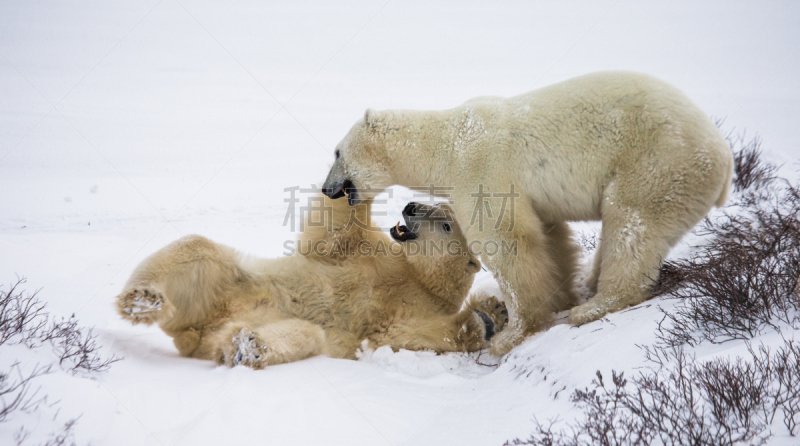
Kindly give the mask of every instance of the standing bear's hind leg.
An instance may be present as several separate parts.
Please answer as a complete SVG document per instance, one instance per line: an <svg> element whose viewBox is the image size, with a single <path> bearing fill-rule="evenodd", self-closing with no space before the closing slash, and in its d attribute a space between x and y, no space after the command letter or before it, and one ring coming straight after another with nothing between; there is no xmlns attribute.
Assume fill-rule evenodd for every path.
<svg viewBox="0 0 800 446"><path fill-rule="evenodd" d="M667 133L659 144L663 146L648 155L624 157L630 162L617 171L615 179L604 190L601 204L602 230L594 269L590 281L597 279L597 294L587 302L572 309L569 316L570 323L580 325L599 319L608 313L641 303L650 297L652 286L658 278L660 266L673 246L716 205L724 204L732 173L732 159L728 145L713 127L707 132L691 132L691 126L685 132ZM671 158L664 155L682 152L682 156ZM697 138L698 134L710 134L715 136Z"/></svg>
<svg viewBox="0 0 800 446"><path fill-rule="evenodd" d="M604 196L602 207L603 226L590 283L595 279L597 292L593 298L570 311L569 322L574 325L580 325L600 319L605 315L643 302L649 298L652 286L658 278L660 267L671 247L707 213L711 206L711 197L707 205L701 198L690 206L671 206L668 199L643 201L630 200L616 193L616 185L612 182ZM685 199L683 203L692 202Z"/></svg>

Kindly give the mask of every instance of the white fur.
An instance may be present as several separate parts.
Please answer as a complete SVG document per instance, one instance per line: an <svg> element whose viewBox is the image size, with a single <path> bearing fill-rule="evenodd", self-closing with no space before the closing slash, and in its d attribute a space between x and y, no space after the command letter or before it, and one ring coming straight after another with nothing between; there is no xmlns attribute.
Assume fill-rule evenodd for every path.
<svg viewBox="0 0 800 446"><path fill-rule="evenodd" d="M368 230L350 222L351 209L344 200L334 201L324 198L331 211L320 226L306 226L297 243L322 242L319 252L298 251L294 256L275 259L256 259L197 235L187 236L159 250L139 264L115 301L119 314L132 323L157 324L173 341L181 355L256 368L298 360L322 353L337 357L354 358L362 339L368 339L374 347L386 345L396 349L428 349L436 351L473 351L486 347L487 325L499 332L505 324L505 307L491 295L463 303L478 269L478 258L449 254L411 255L406 244L393 241L381 231ZM455 223L450 231L445 231L440 224L434 231L420 230L418 241L466 241ZM374 248L381 244L399 255L337 251L333 241L355 247L363 242ZM356 216L360 222L369 222L370 206L368 202L355 207ZM474 309L493 319L493 325L486 324Z"/></svg>
<svg viewBox="0 0 800 446"><path fill-rule="evenodd" d="M648 298L648 284L657 278L659 266L670 248L713 207L725 204L732 174L732 156L726 140L709 118L679 90L649 75L625 72L605 72L590 74L510 98L481 97L445 111L369 110L337 147L340 154L332 168L325 186L334 188L348 179L357 187L359 200L370 197L394 183L406 186L454 186L450 197L458 221L469 241L519 242L517 255L482 256L483 263L493 271L510 306L511 327L492 341L495 353L506 352L527 335L549 326L552 311L569 304L572 296L563 282L574 274L574 248L569 239L569 231L562 229L550 237L547 228L568 221L603 220L603 229L589 288L598 291L592 300L571 310L570 321L580 325ZM521 195L516 202L513 231L470 224L479 185L487 192L508 192L512 184ZM510 217L504 214L502 223L510 223Z"/></svg>

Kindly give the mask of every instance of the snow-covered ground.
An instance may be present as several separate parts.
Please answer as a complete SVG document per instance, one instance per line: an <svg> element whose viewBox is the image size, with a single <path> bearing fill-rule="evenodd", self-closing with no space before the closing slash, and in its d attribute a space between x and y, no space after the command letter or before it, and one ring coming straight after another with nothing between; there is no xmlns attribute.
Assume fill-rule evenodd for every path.
<svg viewBox="0 0 800 446"><path fill-rule="evenodd" d="M512 95L588 72L606 69L627 69L652 73L685 90L711 117L726 118L724 126L762 135L766 158L785 164L782 174L795 177L800 150L800 2L681 1L513 2L294 2L165 0L53 2L6 0L0 10L0 284L24 275L57 315L76 314L84 325L95 326L106 352L126 357L109 371L84 380L60 372L41 378L42 391L60 402L58 414L43 409L18 420L42 435L62 421L83 414L75 428L77 443L98 445L247 444L496 444L530 433L533 418L574 417L568 397L574 388L587 386L596 370L633 370L645 361L636 345L653 342L659 300L576 329L562 324L527 340L495 367L480 365L470 356L376 350L357 362L320 357L258 371L215 367L212 363L179 357L170 339L155 328L132 327L115 315L111 303L135 265L148 254L184 234L197 233L260 256L277 257L294 234L284 226L286 187L322 182L327 172L334 146L366 108L449 108L477 95ZM2 350L1 367L19 357L26 368L53 359L18 346ZM395 224L410 193L398 189L378 220L385 227ZM741 344L698 348L699 357L745 352ZM0 443L7 444L14 423L0 424ZM492 288L492 279L483 272L474 286ZM779 434L773 444L791 444Z"/></svg>

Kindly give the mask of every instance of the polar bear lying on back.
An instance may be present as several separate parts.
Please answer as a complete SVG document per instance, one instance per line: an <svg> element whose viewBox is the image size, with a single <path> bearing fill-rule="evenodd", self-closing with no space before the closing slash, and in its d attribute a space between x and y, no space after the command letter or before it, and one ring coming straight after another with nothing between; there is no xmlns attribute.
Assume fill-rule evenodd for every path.
<svg viewBox="0 0 800 446"><path fill-rule="evenodd" d="M315 226L307 223L299 238L295 255L276 259L254 259L200 236L187 236L157 251L138 266L115 301L119 314L132 323L156 324L172 339L181 356L212 360L229 366L242 365L258 369L326 353L332 357L353 358L364 339L374 347L388 345L395 349L447 351L476 351L488 346L488 340L505 326L508 316L505 306L492 296L473 298L462 307L480 262L472 255L458 255L436 250L435 246L466 242L457 224L446 219L450 209L446 204L433 206L411 203L402 211L407 226L398 226L391 231L393 240L370 224L371 199L352 209L344 202L325 198ZM415 253L411 245L422 249Z"/></svg>
<svg viewBox="0 0 800 446"><path fill-rule="evenodd" d="M732 155L726 140L709 118L679 90L651 76L626 72L603 72L583 76L510 98L476 98L448 111L368 110L338 145L334 163L322 191L334 199L348 193L349 204L356 204L395 184L413 187L435 185L434 194L450 198L456 217L472 247L481 250L481 260L494 274L504 294L511 318L510 326L492 340L493 353L505 353L527 335L547 327L554 311L570 308L576 303L570 285L575 269L576 252L566 221L602 220L602 233L588 287L597 292L593 298L570 311L570 323L583 324L646 299L668 250L713 207L725 204L733 169ZM491 253L488 246L505 246L514 248ZM514 205L503 208L506 199Z"/></svg>

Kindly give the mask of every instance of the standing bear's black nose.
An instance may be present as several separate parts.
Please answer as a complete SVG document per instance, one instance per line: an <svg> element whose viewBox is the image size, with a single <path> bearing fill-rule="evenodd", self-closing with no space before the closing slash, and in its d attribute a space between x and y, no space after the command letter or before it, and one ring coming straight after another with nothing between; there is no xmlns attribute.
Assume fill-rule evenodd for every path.
<svg viewBox="0 0 800 446"><path fill-rule="evenodd" d="M402 212L403 216L408 217L412 217L416 216L418 205L418 203L414 202L409 202L406 206Z"/></svg>
<svg viewBox="0 0 800 446"><path fill-rule="evenodd" d="M327 181L326 182L321 189L322 193L332 199L337 199L345 196L345 188L352 185L346 180L341 182L337 182L329 185Z"/></svg>

